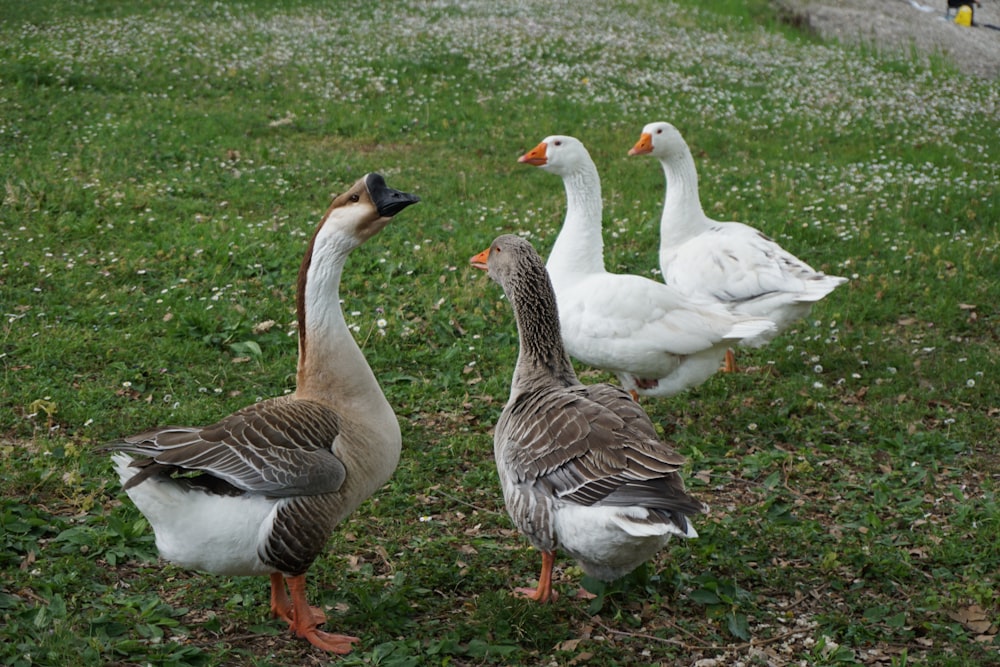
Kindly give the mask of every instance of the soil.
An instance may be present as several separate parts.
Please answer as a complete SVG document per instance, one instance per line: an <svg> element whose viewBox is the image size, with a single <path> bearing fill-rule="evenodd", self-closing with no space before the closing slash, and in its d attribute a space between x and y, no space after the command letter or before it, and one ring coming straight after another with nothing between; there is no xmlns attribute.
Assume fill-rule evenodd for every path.
<svg viewBox="0 0 1000 667"><path fill-rule="evenodd" d="M845 43L863 43L873 45L876 49L917 55L922 58L940 56L953 63L964 73L991 80L1000 80L1000 0L982 0L982 6L973 5L975 26L963 27L954 23L955 10L945 19L947 0L774 0L785 20L814 32L827 39L835 39Z"/></svg>

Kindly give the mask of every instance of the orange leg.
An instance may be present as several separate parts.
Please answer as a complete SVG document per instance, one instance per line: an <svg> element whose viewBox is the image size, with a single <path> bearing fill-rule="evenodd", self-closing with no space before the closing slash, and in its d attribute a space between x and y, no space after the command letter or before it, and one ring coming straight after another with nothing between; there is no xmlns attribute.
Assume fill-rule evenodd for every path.
<svg viewBox="0 0 1000 667"><path fill-rule="evenodd" d="M638 403L639 401L639 394L634 390L629 390L629 392L633 400Z"/></svg>
<svg viewBox="0 0 1000 667"><path fill-rule="evenodd" d="M271 599L270 608L273 617L282 619L292 625L294 616L294 611L290 600L287 595L284 576L279 573L273 573L270 575L271 587ZM316 625L324 623L326 619L325 613L319 607L310 607L311 618Z"/></svg>
<svg viewBox="0 0 1000 667"><path fill-rule="evenodd" d="M538 582L538 586L534 589L528 588L516 588L515 592L520 595L542 603L548 602L557 598L557 594L552 591L552 572L554 564L554 552L548 551L542 551L542 567Z"/></svg>
<svg viewBox="0 0 1000 667"><path fill-rule="evenodd" d="M735 357L734 353L732 349L727 349L725 357L725 361L722 371L731 373L739 371L735 361Z"/></svg>
<svg viewBox="0 0 1000 667"><path fill-rule="evenodd" d="M270 608L273 617L283 619L290 623L292 622L292 614L291 603L288 597L284 581L284 576L279 573L272 573L270 576L271 588L271 599Z"/></svg>
<svg viewBox="0 0 1000 667"><path fill-rule="evenodd" d="M348 654L352 649L352 644L359 641L357 637L328 633L318 630L316 626L325 621L325 615L320 609L309 606L305 593L305 574L286 578L277 572L271 575L272 594L271 609L275 617L281 618L288 622L291 630L297 636L305 639L318 648L339 654ZM285 588L286 581L291 595L290 600Z"/></svg>

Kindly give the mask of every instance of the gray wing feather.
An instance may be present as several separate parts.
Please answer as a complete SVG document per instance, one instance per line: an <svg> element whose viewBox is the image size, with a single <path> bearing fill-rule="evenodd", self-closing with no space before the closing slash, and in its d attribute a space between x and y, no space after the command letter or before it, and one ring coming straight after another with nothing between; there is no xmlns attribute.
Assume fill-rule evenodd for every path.
<svg viewBox="0 0 1000 667"><path fill-rule="evenodd" d="M624 391L610 385L581 386L522 393L504 414L497 426L498 463L502 458L514 483L539 485L558 498L584 505L605 504L625 506L635 505L689 514L703 511L704 506L687 494L678 472L684 463L682 456L659 439L647 415Z"/></svg>
<svg viewBox="0 0 1000 667"><path fill-rule="evenodd" d="M136 461L139 467L150 466L150 473L132 478L138 482L164 468L183 471L202 472L222 480L243 491L281 497L325 494L338 490L346 477L345 465L332 453L332 447L341 430L338 416L333 410L317 402L281 397L249 406L212 425L204 427L166 427L131 436L107 447L147 457L147 461Z"/></svg>

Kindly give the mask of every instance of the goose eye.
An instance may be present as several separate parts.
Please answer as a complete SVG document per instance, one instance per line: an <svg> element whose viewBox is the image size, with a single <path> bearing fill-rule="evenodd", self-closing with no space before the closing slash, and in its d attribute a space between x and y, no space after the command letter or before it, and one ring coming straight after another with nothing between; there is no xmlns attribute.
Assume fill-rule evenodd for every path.
<svg viewBox="0 0 1000 667"><path fill-rule="evenodd" d="M555 141L554 144L556 146L561 146L562 144L562 142L560 141Z"/></svg>
<svg viewBox="0 0 1000 667"><path fill-rule="evenodd" d="M658 129L656 133L658 134L662 134L663 132L663 130L662 129Z"/></svg>
<svg viewBox="0 0 1000 667"><path fill-rule="evenodd" d="M350 202L358 202L360 199L360 197L356 192L349 197Z"/></svg>

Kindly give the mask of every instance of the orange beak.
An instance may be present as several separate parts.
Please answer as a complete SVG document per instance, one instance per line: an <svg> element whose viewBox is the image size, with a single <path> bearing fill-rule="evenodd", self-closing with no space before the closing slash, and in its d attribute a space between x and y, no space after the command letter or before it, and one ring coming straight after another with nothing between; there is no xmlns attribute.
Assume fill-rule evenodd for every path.
<svg viewBox="0 0 1000 667"><path fill-rule="evenodd" d="M631 156L651 153L653 149L652 142L652 136L648 133L642 133L639 139L633 147L629 150L628 155Z"/></svg>
<svg viewBox="0 0 1000 667"><path fill-rule="evenodd" d="M470 258L470 264L476 268L484 270L488 270L487 262L490 252L490 248L488 248Z"/></svg>
<svg viewBox="0 0 1000 667"><path fill-rule="evenodd" d="M519 163L525 163L537 166L541 166L547 164L547 146L545 142L541 142L534 148L520 157L518 160Z"/></svg>

